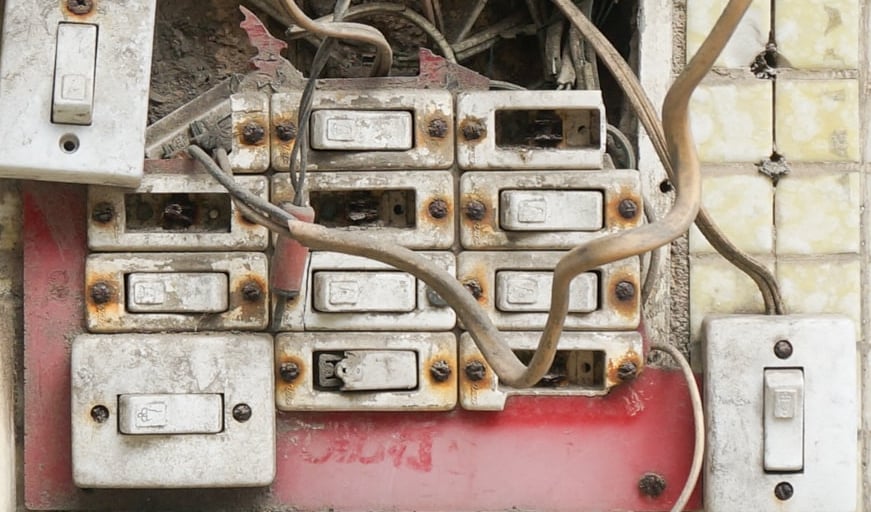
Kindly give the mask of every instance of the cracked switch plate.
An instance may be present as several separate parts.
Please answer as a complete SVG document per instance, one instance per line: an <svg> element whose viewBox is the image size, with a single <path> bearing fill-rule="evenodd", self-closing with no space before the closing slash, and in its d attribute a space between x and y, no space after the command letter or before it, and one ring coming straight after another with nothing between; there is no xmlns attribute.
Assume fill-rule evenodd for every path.
<svg viewBox="0 0 871 512"><path fill-rule="evenodd" d="M858 442L857 356L854 326L850 320L835 316L773 316L733 315L705 318L703 346L705 370L706 431L705 510L709 512L742 512L750 510L774 510L796 512L852 512L857 510ZM787 483L792 493L779 492L780 498L775 495L775 487L787 488ZM780 343L777 355L773 347Z"/></svg>

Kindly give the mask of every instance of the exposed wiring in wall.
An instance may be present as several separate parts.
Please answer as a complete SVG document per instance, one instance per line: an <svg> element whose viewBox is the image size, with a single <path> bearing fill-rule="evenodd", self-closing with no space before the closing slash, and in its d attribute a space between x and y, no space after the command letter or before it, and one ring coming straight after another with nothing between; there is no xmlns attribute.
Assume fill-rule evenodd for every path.
<svg viewBox="0 0 871 512"><path fill-rule="evenodd" d="M650 137L655 150L671 180L675 181L675 167L680 164L670 155L663 125L658 121L655 108L631 69L619 53L607 39L578 9L570 0L552 0L597 52L602 61L611 71L636 113L641 124ZM771 272L764 266L736 247L717 226L702 206L695 221L698 228L715 250L752 279L761 291L767 314L785 314L786 310L777 281ZM721 17L711 34L723 26ZM690 68L692 61L686 68Z"/></svg>
<svg viewBox="0 0 871 512"><path fill-rule="evenodd" d="M425 257L403 247L385 243L364 233L338 231L298 220L292 215L250 193L246 194L234 183L230 169L222 169L198 147L192 146L188 150L237 200L242 201L260 217L266 217L273 229L278 224L286 224L288 229L278 231L312 249L351 254L377 260L412 274L432 287L455 311L487 360L502 382L512 387L523 388L534 386L548 371L553 361L568 309L569 285L577 275L605 264L654 250L682 235L692 223L698 213L701 193L699 164L689 126L688 109L690 96L712 65L750 4L750 0L730 0L721 17L692 60L670 88L663 105L663 128L671 162L676 165L673 174L676 187L675 199L671 209L662 220L593 240L570 251L556 265L551 296L551 308L537 348L528 366L524 365L506 344L482 307L454 277L438 267ZM566 0L553 0L582 32L577 20L582 19L589 23L577 7Z"/></svg>
<svg viewBox="0 0 871 512"><path fill-rule="evenodd" d="M350 7L344 16L344 20L353 21L376 15L398 16L405 19L420 28L436 45L444 57L451 62L457 62L453 48L441 31L425 17L405 5L385 2L371 2ZM292 27L285 32L291 39L306 35L308 32L299 27ZM332 14L315 20L320 23L328 23L336 21Z"/></svg>
<svg viewBox="0 0 871 512"><path fill-rule="evenodd" d="M683 488L670 512L677 512L683 511L697 483L702 468L705 444L705 432L703 404L697 383L691 367L681 352L673 345L653 343L650 349L667 353L677 362L686 381L691 401L694 426L694 443L693 456L688 476Z"/></svg>
<svg viewBox="0 0 871 512"><path fill-rule="evenodd" d="M392 49L382 33L373 27L364 24L343 22L325 23L318 23L309 18L297 4L295 0L282 0L289 14L296 24L305 30L323 37L330 37L345 40L353 40L373 45L376 50L372 71L372 76L384 76L388 74L392 64L393 56Z"/></svg>

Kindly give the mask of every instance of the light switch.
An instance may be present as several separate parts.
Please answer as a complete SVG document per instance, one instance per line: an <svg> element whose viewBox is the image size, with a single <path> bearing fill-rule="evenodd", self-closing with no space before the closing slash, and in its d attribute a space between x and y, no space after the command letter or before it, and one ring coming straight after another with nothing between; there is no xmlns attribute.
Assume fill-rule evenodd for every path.
<svg viewBox="0 0 871 512"><path fill-rule="evenodd" d="M766 471L775 472L799 471L803 468L804 456L804 381L802 369L765 369L764 374L764 423L763 427L764 443L764 467Z"/></svg>
<svg viewBox="0 0 871 512"><path fill-rule="evenodd" d="M128 297L127 306L128 311L140 313L150 312L173 313L218 313L226 311L229 306L228 274L203 272L181 273L132 273L127 276Z"/></svg>
<svg viewBox="0 0 871 512"><path fill-rule="evenodd" d="M704 499L706 512L786 511L793 512L856 512L861 451L858 445L859 414L856 327L848 318L832 315L724 315L706 317L703 324L704 388L706 432Z"/></svg>
<svg viewBox="0 0 871 512"><path fill-rule="evenodd" d="M416 279L409 274L400 272L332 272L325 271L314 273L314 306L316 310L324 312L387 312L400 313L413 311L416 306Z"/></svg>
<svg viewBox="0 0 871 512"><path fill-rule="evenodd" d="M311 145L313 149L322 150L366 151L371 150L407 150L413 147L412 114L407 111L371 111L349 110L318 110L312 113L311 122Z"/></svg>
<svg viewBox="0 0 871 512"><path fill-rule="evenodd" d="M549 190L537 191L507 190L500 193L500 211L502 228L511 231L597 231L603 228L603 194L598 191L569 191Z"/></svg>
<svg viewBox="0 0 871 512"><path fill-rule="evenodd" d="M341 389L345 391L405 390L417 388L418 367L416 353L409 350L361 350L346 352L341 360L335 364L335 376L343 382Z"/></svg>
<svg viewBox="0 0 871 512"><path fill-rule="evenodd" d="M221 432L223 425L223 402L221 394L121 394L118 399L119 431L123 434L148 434L152 435L189 434L215 434Z"/></svg>
<svg viewBox="0 0 871 512"><path fill-rule="evenodd" d="M511 312L548 312L550 308L553 272L543 271L498 271L496 275L496 297L497 307L500 311ZM570 285L569 308L569 313L589 313L598 310L598 276L592 272L587 272L575 277Z"/></svg>
<svg viewBox="0 0 871 512"><path fill-rule="evenodd" d="M58 25L53 95L52 122L61 124L90 125L92 121L94 98L93 94L97 47L97 37L98 29L96 25L75 23L62 23Z"/></svg>

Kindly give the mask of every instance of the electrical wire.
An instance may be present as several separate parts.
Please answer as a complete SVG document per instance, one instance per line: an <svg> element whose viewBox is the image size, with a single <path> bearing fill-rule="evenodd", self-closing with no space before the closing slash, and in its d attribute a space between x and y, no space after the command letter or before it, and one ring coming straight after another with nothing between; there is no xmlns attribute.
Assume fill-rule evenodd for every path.
<svg viewBox="0 0 871 512"><path fill-rule="evenodd" d="M293 204L297 206L303 206L305 194L305 186L308 164L308 151L309 125L312 112L313 99L317 80L325 67L337 40L331 37L323 39L317 50L313 60L308 80L302 93L297 113L298 121L298 136L292 149L289 161L289 176L294 193ZM350 5L350 0L338 0L334 6L333 23L341 23ZM299 158L299 170L294 169Z"/></svg>
<svg viewBox="0 0 871 512"><path fill-rule="evenodd" d="M323 37L330 37L338 39L359 41L373 45L376 50L372 71L372 76L386 76L389 72L392 63L393 55L392 49L382 33L373 27L363 24L342 22L324 23L317 23L307 16L297 4L295 0L283 0L286 9L297 25L307 31Z"/></svg>
<svg viewBox="0 0 871 512"><path fill-rule="evenodd" d="M684 486L679 496L670 512L679 512L683 511L697 484L703 463L705 443L705 434L703 404L695 377L689 364L681 352L672 345L655 343L651 345L651 350L661 351L667 353L677 362L686 381L691 401L694 426L694 443L693 456L688 476Z"/></svg>
<svg viewBox="0 0 871 512"><path fill-rule="evenodd" d="M427 258L406 248L386 243L364 233L338 231L298 220L292 215L236 185L234 180L197 147L189 148L191 155L203 162L207 170L236 197L247 203L251 209L275 221L286 222L288 230L279 232L293 238L311 249L353 254L380 261L416 276L434 289L455 311L487 360L502 382L512 387L523 388L534 386L549 369L553 361L568 309L569 284L575 276L602 265L653 250L670 242L685 232L698 213L701 191L699 166L688 121L689 98L725 45L751 0L730 0L722 16L687 67L675 81L665 98L663 127L672 161L676 163L675 176L676 193L672 208L662 220L591 241L568 252L556 265L551 296L551 308L538 345L528 366L524 365L504 342L485 311L465 288L451 275L435 265ZM567 13L576 17L583 16L572 3ZM559 6L563 0L554 0Z"/></svg>
<svg viewBox="0 0 871 512"><path fill-rule="evenodd" d="M451 62L457 62L454 50L442 32L425 17L405 5L385 2L371 2L350 7L344 16L344 20L353 21L379 14L400 17L412 23L421 29L438 47L443 56ZM289 38L293 38L301 36L307 33L303 28L293 27L286 32ZM320 23L330 23L335 19L331 14L315 20Z"/></svg>
<svg viewBox="0 0 871 512"><path fill-rule="evenodd" d="M663 127L658 121L655 108L626 62L604 35L579 10L570 0L551 0L555 4L593 47L624 91L641 124L650 137L654 148L662 163L669 178L674 182L676 162L671 158ZM717 226L704 208L700 208L698 215L695 221L697 226L708 241L721 255L750 277L761 291L767 314L785 314L786 310L777 281L767 268L736 247ZM724 14L729 10L728 5ZM719 21L717 26L722 27Z"/></svg>

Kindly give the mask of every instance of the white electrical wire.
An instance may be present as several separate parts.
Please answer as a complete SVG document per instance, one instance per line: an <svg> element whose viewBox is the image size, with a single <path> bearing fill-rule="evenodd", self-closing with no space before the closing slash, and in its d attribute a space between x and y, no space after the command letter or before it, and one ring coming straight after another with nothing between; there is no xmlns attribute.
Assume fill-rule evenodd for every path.
<svg viewBox="0 0 871 512"><path fill-rule="evenodd" d="M651 345L651 350L661 351L670 355L679 365L687 384L692 406L695 436L692 462L686 482L677 500L670 512L682 512L697 484L703 463L705 440L704 414L702 401L695 377L689 364L681 352L673 345L655 343Z"/></svg>

